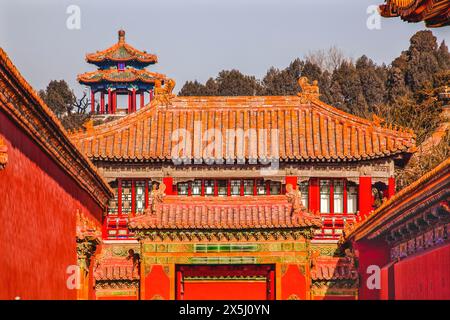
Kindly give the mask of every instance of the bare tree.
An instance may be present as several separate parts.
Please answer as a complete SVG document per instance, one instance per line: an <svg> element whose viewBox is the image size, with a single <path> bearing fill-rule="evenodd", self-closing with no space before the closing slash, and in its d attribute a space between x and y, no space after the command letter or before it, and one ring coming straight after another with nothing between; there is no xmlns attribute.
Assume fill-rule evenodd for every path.
<svg viewBox="0 0 450 320"><path fill-rule="evenodd" d="M340 49L335 46L333 46L326 50L321 50L311 51L305 56L305 60L317 65L323 70L331 73L341 65L345 61L351 61L351 59L345 57L344 53Z"/></svg>
<svg viewBox="0 0 450 320"><path fill-rule="evenodd" d="M77 114L85 114L91 102L86 92L83 92L83 95L80 99L76 98L73 102L71 106L71 111Z"/></svg>

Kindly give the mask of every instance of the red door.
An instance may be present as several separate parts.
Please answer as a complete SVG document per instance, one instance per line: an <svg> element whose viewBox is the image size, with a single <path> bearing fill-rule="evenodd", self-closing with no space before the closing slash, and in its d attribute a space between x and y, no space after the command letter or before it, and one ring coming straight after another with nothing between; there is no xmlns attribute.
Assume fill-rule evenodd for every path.
<svg viewBox="0 0 450 320"><path fill-rule="evenodd" d="M177 299L182 300L265 300L274 299L275 296L274 291L275 286L274 279L274 266L270 265L190 265L188 266L184 265L182 266L177 266L176 279L177 289L176 287Z"/></svg>

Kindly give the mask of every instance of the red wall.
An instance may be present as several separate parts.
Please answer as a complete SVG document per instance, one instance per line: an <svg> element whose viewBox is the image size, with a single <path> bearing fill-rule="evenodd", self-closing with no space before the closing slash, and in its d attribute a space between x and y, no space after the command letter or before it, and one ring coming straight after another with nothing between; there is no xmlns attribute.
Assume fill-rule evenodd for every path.
<svg viewBox="0 0 450 320"><path fill-rule="evenodd" d="M395 286L395 298L399 300L410 299L450 299L450 245L447 245L419 255L410 257L395 264L394 268Z"/></svg>
<svg viewBox="0 0 450 320"><path fill-rule="evenodd" d="M368 274L367 270L369 266L374 265L378 266L380 269L381 285L383 285L383 278L381 270L389 261L389 248L386 242L382 241L370 241L366 240L364 241L360 241L354 244L355 251L357 249L359 262L358 269L360 280L359 299L366 300L378 300L381 296L381 289L369 289L367 285L367 280L373 274Z"/></svg>
<svg viewBox="0 0 450 320"><path fill-rule="evenodd" d="M6 168L0 171L0 216L2 225L0 235L0 299L13 299L18 296L22 299L76 299L76 291L68 289L66 285L66 266L76 264L76 244L75 240L76 224L76 213L78 209L88 216L91 212L99 222L101 218L101 209L93 199L25 134L13 124L4 114L0 112L0 134L4 136L8 150L8 162Z"/></svg>

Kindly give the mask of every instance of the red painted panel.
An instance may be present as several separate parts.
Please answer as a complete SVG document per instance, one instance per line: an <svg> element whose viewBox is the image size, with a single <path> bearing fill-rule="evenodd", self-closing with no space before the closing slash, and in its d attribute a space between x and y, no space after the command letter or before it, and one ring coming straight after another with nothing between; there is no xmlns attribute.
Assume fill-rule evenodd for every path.
<svg viewBox="0 0 450 320"><path fill-rule="evenodd" d="M45 153L35 144L33 140L14 125L4 114L0 112L0 133L4 136L8 149L9 160L6 168L0 171L0 193L1 197L0 214L2 225L0 236L0 299L13 299L18 296L24 299L76 299L76 291L68 289L66 283L67 277L66 270L69 265L76 265L76 244L75 239L77 210L88 216L94 215L93 220L100 222L102 214L101 210L94 200Z"/></svg>
<svg viewBox="0 0 450 320"><path fill-rule="evenodd" d="M282 290L281 288L282 295L282 299L285 300L296 297L298 299L302 299L302 300L306 299L306 280L303 274L301 273L298 265L288 265L286 271L282 277L281 282Z"/></svg>
<svg viewBox="0 0 450 320"><path fill-rule="evenodd" d="M394 267L395 289L395 299L440 299L446 300L450 299L450 245L447 245L419 255L411 257L396 263Z"/></svg>
<svg viewBox="0 0 450 320"><path fill-rule="evenodd" d="M243 281L184 281L184 299L187 300L267 300L267 281L253 281L245 280Z"/></svg>
<svg viewBox="0 0 450 320"><path fill-rule="evenodd" d="M160 300L158 299L170 300L170 280L168 276L164 271L163 266L159 265L153 265L149 274L145 277L144 290L144 295L143 299L150 300L155 299Z"/></svg>

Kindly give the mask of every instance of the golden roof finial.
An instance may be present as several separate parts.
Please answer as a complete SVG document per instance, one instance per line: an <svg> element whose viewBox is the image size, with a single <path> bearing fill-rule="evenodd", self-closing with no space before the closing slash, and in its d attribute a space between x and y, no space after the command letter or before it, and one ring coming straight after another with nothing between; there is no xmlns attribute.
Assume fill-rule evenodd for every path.
<svg viewBox="0 0 450 320"><path fill-rule="evenodd" d="M125 41L125 31L122 29L118 31L118 37L119 43L124 43Z"/></svg>

